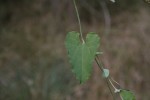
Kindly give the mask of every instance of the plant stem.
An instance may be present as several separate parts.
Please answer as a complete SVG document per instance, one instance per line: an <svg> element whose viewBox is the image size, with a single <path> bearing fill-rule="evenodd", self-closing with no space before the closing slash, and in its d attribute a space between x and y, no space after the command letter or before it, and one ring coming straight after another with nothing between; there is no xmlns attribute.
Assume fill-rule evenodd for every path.
<svg viewBox="0 0 150 100"><path fill-rule="evenodd" d="M103 67L101 66L99 61L98 58L95 58L95 60L98 66L103 73Z"/></svg>
<svg viewBox="0 0 150 100"><path fill-rule="evenodd" d="M116 100L116 98L111 88L109 83L109 79L107 78L105 78L105 80L110 91L113 98L113 100Z"/></svg>
<svg viewBox="0 0 150 100"><path fill-rule="evenodd" d="M80 19L78 9L76 3L76 2L77 1L73 0L74 5L77 17L79 26L81 38L83 43L85 43L84 38L83 40L82 28Z"/></svg>
<svg viewBox="0 0 150 100"><path fill-rule="evenodd" d="M110 83L114 89L114 90L118 90L113 84L110 79L108 79Z"/></svg>
<svg viewBox="0 0 150 100"><path fill-rule="evenodd" d="M110 92L111 92L111 94L113 98L113 100L117 100L116 99L111 88L109 83L109 79L107 78L105 78L105 82L106 82ZM104 68L100 62L98 56L96 56L95 60L98 66L102 72L103 74L104 72L103 68L104 70Z"/></svg>
<svg viewBox="0 0 150 100"><path fill-rule="evenodd" d="M111 77L110 79L120 87L120 84Z"/></svg>

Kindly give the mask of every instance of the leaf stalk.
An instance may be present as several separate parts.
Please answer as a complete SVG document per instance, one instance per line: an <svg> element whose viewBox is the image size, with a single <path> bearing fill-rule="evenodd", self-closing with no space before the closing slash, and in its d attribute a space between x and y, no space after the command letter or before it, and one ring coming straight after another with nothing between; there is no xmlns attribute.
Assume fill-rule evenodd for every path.
<svg viewBox="0 0 150 100"><path fill-rule="evenodd" d="M77 17L79 26L81 38L83 45L85 42L83 36L81 23L78 10L77 5L75 0L73 0L74 5Z"/></svg>

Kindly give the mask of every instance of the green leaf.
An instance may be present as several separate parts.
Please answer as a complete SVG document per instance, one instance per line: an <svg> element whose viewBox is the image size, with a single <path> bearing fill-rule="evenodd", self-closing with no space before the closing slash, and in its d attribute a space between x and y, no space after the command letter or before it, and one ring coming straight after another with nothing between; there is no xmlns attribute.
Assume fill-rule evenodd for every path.
<svg viewBox="0 0 150 100"><path fill-rule="evenodd" d="M124 89L120 90L120 95L122 100L136 100L134 95L131 91L127 90L122 90Z"/></svg>
<svg viewBox="0 0 150 100"><path fill-rule="evenodd" d="M107 69L103 69L103 77L107 78L109 75L109 70Z"/></svg>
<svg viewBox="0 0 150 100"><path fill-rule="evenodd" d="M91 33L89 33L87 34L85 43L81 43L79 36L79 33L75 32L69 32L67 35L66 40L65 42L68 53L70 60L71 65L72 63L72 70L75 74L77 79L82 83L89 79L90 74L91 76L92 67L92 63L95 57L97 50L97 49L99 46L99 40L100 40L97 34Z"/></svg>

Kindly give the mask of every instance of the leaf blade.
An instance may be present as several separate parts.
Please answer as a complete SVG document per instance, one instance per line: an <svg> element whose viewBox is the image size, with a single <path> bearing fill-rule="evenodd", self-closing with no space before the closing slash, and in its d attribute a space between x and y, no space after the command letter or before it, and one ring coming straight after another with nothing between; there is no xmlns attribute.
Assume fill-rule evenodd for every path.
<svg viewBox="0 0 150 100"><path fill-rule="evenodd" d="M120 90L120 95L122 100L136 100L134 95L131 91L127 90L122 90L124 89Z"/></svg>
<svg viewBox="0 0 150 100"><path fill-rule="evenodd" d="M95 57L96 52L99 45L99 37L95 34L93 34L89 33L86 38L86 42L85 43L81 43L80 39L79 38L79 33L75 32L69 32L67 35L65 45L66 43L66 47L68 51L69 59L70 57L70 62L72 65L72 69L76 76L76 78L81 82L79 83L84 83L88 79L91 74L92 67L92 63Z"/></svg>

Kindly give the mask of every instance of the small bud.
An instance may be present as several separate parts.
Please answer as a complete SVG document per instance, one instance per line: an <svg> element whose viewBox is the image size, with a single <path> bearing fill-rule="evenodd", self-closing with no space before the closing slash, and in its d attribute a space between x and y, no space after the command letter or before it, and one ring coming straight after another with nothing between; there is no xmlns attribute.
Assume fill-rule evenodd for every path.
<svg viewBox="0 0 150 100"><path fill-rule="evenodd" d="M115 3L115 0L109 0L114 3Z"/></svg>

